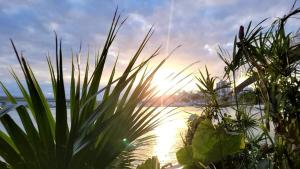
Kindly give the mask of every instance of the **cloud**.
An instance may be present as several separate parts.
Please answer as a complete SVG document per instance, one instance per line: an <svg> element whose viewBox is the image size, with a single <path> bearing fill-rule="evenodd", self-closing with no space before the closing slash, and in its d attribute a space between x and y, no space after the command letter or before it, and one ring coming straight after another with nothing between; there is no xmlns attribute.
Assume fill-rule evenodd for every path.
<svg viewBox="0 0 300 169"><path fill-rule="evenodd" d="M217 45L215 44L216 45L211 45L205 44L204 47L204 49L208 51L209 53L209 54L213 55L217 49Z"/></svg>
<svg viewBox="0 0 300 169"><path fill-rule="evenodd" d="M7 15L15 15L29 8L29 6L37 2L37 0L10 0L8 1L4 0L0 0L0 6L1 12L2 12Z"/></svg>
<svg viewBox="0 0 300 169"><path fill-rule="evenodd" d="M59 24L55 22L50 22L46 24L45 27L46 28L50 29L49 30L49 31L58 30L59 28Z"/></svg>
<svg viewBox="0 0 300 169"><path fill-rule="evenodd" d="M17 62L8 39L13 38L17 46L27 57L34 70L38 72L37 76L45 82L44 85L47 86L48 75L46 67L45 55L49 52L53 57L54 53L54 35L53 30L55 30L62 39L66 66L66 70L70 69L69 61L71 48L77 52L80 42L82 42L83 48L83 53L87 51L89 46L91 51L101 49L106 38L113 13L117 5L124 18L128 16L128 20L120 31L115 41L106 66L110 69L115 60L116 53L120 54L120 67L124 66L128 60L132 57L151 25L155 26L155 33L142 54L144 58L150 55L158 46L162 45L161 55L157 59L157 61L167 55L166 45L169 44L169 51L182 43L183 46L174 53L172 57L168 62L166 66L177 68L182 67L200 59L201 63L191 71L194 71L207 65L214 74L221 75L223 70L222 63L216 54L216 49L218 45L230 50L234 36L237 32L240 25L245 25L251 20L256 23L269 16L271 21L276 17L287 13L294 0L281 1L283 0L267 0L263 1L259 0L182 0L149 0L145 1L131 0L123 0L105 1L91 0L87 1L81 0L71 0L65 1L55 0L51 1L41 0L9 0L11 1L0 0L0 52L0 80L5 81L10 78L6 72L10 65L17 70ZM298 27L297 21L292 21L290 29ZM171 11L171 2L175 3ZM81 59L85 59L85 54Z"/></svg>
<svg viewBox="0 0 300 169"><path fill-rule="evenodd" d="M239 0L187 0L183 3L189 3L187 4L192 6L190 7L195 7L199 8L199 7L203 8L201 7L214 6L218 6L232 4L238 1ZM179 1L180 0L176 1L179 2Z"/></svg>
<svg viewBox="0 0 300 169"><path fill-rule="evenodd" d="M151 28L151 24L141 15L136 13L131 13L128 15L129 21L128 19L129 24L133 24L133 25L138 27L141 28L142 31L146 31L150 29Z"/></svg>

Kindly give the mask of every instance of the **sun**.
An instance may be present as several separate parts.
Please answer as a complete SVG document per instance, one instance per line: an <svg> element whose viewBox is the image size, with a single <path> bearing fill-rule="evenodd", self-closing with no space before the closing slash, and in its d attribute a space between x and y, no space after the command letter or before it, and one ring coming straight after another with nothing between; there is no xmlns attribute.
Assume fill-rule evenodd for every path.
<svg viewBox="0 0 300 169"><path fill-rule="evenodd" d="M182 90L187 91L191 91L195 90L195 86L197 86L193 83L193 79L192 72L182 72L175 69L177 68L164 68L166 69L161 69L157 71L151 83L154 88L156 88L157 94L159 96L166 95L170 95Z"/></svg>
<svg viewBox="0 0 300 169"><path fill-rule="evenodd" d="M153 88L154 86L157 89L158 93L158 95L163 95L170 94L175 86L176 80L177 79L173 79L174 75L175 75L174 71L173 71L169 69L162 69L155 73L153 80L152 81Z"/></svg>

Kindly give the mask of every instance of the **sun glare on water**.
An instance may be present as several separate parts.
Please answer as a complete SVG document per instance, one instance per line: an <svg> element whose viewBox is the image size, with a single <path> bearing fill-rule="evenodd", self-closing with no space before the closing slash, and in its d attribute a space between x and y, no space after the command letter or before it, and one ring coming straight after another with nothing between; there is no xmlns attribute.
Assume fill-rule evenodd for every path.
<svg viewBox="0 0 300 169"><path fill-rule="evenodd" d="M185 125L186 120L183 114L177 114L172 117L168 120L163 123L158 127L154 130L154 134L157 136L156 141L156 143L153 149L153 154L157 156L161 163L164 164L171 162L172 164L176 163L176 159L175 154L178 148L181 147L182 142L181 137L184 136L184 132L186 127L186 123Z"/></svg>

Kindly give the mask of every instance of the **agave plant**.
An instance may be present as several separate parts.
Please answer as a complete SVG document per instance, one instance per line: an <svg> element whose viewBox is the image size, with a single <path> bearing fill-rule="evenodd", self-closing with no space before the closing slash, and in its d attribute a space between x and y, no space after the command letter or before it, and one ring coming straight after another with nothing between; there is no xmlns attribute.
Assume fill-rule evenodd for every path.
<svg viewBox="0 0 300 169"><path fill-rule="evenodd" d="M25 77L26 85L21 82L19 77L13 70L11 72L27 104L20 105L17 101L1 82L1 85L11 104L3 108L0 112L0 119L6 131L0 131L0 168L21 169L87 169L120 168L131 168L133 161L139 159L134 151L148 144L154 137L148 133L155 128L168 113L161 114L157 107L152 106L149 102L157 93L150 83L156 72L164 63L166 59L162 60L153 70L147 72L146 65L158 54L159 48L148 58L140 63L136 63L139 56L154 31L151 27L135 54L120 77L115 77L117 59L114 65L106 87L100 88L100 83L103 79L103 73L109 50L120 28L126 20L122 21L116 11L103 49L96 57L96 64L90 76L88 72L90 67L87 59L84 78L80 76L80 70L76 76L76 70L80 65L76 65L72 55L69 108L68 112L66 89L64 85L62 42L56 39L56 62L55 67L48 55L47 59L53 88L53 93L56 107L54 112L52 112L41 87L26 59L20 55L12 40L13 48ZM21 120L20 125L11 116L12 110L16 111ZM100 102L96 99L100 97Z"/></svg>

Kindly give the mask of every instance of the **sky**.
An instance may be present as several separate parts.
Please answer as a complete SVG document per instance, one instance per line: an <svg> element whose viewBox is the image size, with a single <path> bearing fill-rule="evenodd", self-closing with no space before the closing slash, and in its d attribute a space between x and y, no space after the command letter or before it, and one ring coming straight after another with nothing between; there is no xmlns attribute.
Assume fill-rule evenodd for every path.
<svg viewBox="0 0 300 169"><path fill-rule="evenodd" d="M19 95L16 84L8 72L12 68L21 77L20 70L9 39L13 39L19 51L23 52L31 66L47 96L51 97L51 85L45 57L48 53L53 56L54 50L54 30L62 40L65 65L64 70L66 76L65 80L66 86L69 82L70 62L70 50L78 51L81 42L84 54L89 48L91 52L101 49L107 34L114 12L117 6L123 18L128 18L118 35L110 51L105 71L106 77L119 53L118 74L124 68L149 29L153 25L155 31L140 59L147 58L157 47L162 46L160 54L153 63L156 63L169 54L176 46L181 45L181 47L175 51L162 70L161 75L178 71L191 63L199 61L196 65L192 66L186 73L202 70L206 64L212 75L222 76L224 65L217 55L217 50L219 45L226 49L231 50L234 37L237 33L240 25L247 25L251 20L255 23L269 17L268 24L277 17L280 17L289 12L294 0L47 0L0 0L0 80L5 83L14 95ZM292 20L288 27L294 31L299 27L299 20ZM184 90L193 89L190 84ZM81 59L85 60L85 53ZM4 94L1 90L0 95Z"/></svg>

